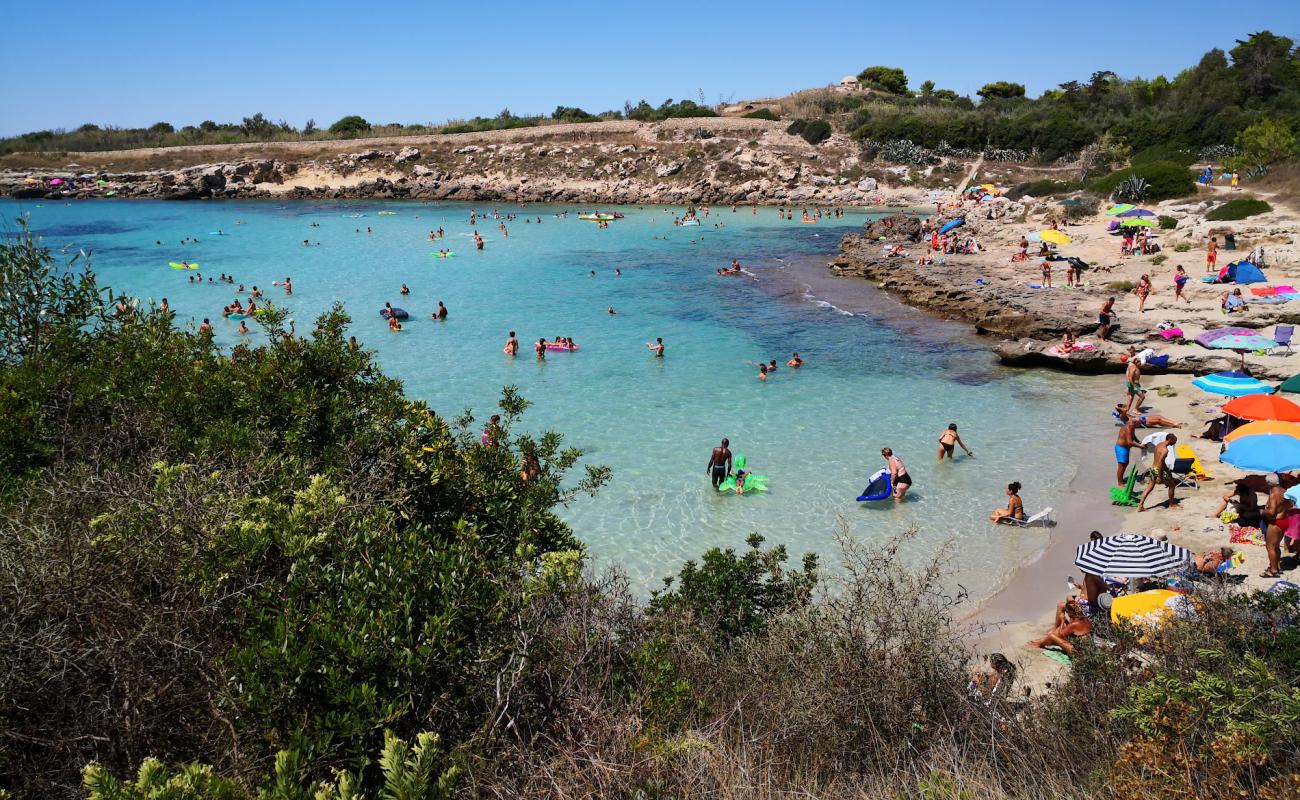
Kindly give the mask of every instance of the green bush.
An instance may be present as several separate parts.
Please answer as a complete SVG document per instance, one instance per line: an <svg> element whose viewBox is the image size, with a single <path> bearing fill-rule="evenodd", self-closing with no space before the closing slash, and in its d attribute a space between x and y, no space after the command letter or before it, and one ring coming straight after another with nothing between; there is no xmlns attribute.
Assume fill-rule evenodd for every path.
<svg viewBox="0 0 1300 800"><path fill-rule="evenodd" d="M755 119L759 119L773 121L779 121L780 117L767 108L760 108L742 115L744 118Z"/></svg>
<svg viewBox="0 0 1300 800"><path fill-rule="evenodd" d="M807 122L803 127L799 135L810 144L817 145L831 137L832 129L830 125L826 120L820 119L816 119Z"/></svg>
<svg viewBox="0 0 1300 800"><path fill-rule="evenodd" d="M1130 160L1132 165L1148 164L1153 162L1162 161L1189 166L1198 161L1198 150L1191 147L1166 144L1161 144L1148 147L1132 155Z"/></svg>
<svg viewBox="0 0 1300 800"><path fill-rule="evenodd" d="M1028 196L1039 198L1061 195L1076 191L1082 186L1076 181L1065 181L1050 179L1040 179L1019 184L1014 187L1005 194L1009 199L1016 200Z"/></svg>
<svg viewBox="0 0 1300 800"><path fill-rule="evenodd" d="M1159 215L1157 218L1160 230L1172 230L1176 228L1178 220L1174 217L1166 215Z"/></svg>
<svg viewBox="0 0 1300 800"><path fill-rule="evenodd" d="M1166 161L1154 161L1114 172L1090 182L1089 188L1099 194L1110 195L1126 180L1131 177L1140 178L1151 184L1146 199L1154 201L1183 197L1195 193L1195 176L1186 166Z"/></svg>
<svg viewBox="0 0 1300 800"><path fill-rule="evenodd" d="M1240 220L1252 216L1272 211L1270 204L1262 200L1244 197L1230 200L1217 206L1209 211L1205 218L1212 221L1227 221Z"/></svg>
<svg viewBox="0 0 1300 800"><path fill-rule="evenodd" d="M349 115L340 119L330 126L328 130L332 134L345 137L352 137L361 135L371 130L371 125L365 119L358 115Z"/></svg>
<svg viewBox="0 0 1300 800"><path fill-rule="evenodd" d="M801 135L802 132L807 124L807 121L803 119L795 119L787 126L786 133L793 135Z"/></svg>
<svg viewBox="0 0 1300 800"><path fill-rule="evenodd" d="M1191 245L1186 242L1178 242L1174 247L1174 252L1187 252L1191 250Z"/></svg>
<svg viewBox="0 0 1300 800"><path fill-rule="evenodd" d="M1152 258L1151 261L1152 264L1158 266L1164 263L1168 260L1167 254L1161 253Z"/></svg>

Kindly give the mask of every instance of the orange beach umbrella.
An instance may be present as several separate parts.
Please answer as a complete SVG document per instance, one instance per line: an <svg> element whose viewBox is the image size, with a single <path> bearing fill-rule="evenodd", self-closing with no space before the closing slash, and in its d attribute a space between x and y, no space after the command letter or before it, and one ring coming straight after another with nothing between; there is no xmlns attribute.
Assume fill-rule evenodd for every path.
<svg viewBox="0 0 1300 800"><path fill-rule="evenodd" d="M1300 439L1300 423L1270 420L1252 422L1235 429L1224 436L1224 441L1230 443L1241 437L1257 435L1281 435Z"/></svg>
<svg viewBox="0 0 1300 800"><path fill-rule="evenodd" d="M1236 398L1221 407L1225 414L1248 420L1264 420L1300 423L1300 406L1284 398L1274 395L1250 395Z"/></svg>

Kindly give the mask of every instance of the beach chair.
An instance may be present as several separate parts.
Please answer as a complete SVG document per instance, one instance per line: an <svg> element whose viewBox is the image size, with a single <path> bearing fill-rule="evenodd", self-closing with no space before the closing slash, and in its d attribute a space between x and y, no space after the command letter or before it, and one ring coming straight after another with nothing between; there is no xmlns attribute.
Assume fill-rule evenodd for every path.
<svg viewBox="0 0 1300 800"><path fill-rule="evenodd" d="M1041 523L1045 525L1050 522L1053 511L1052 507L1046 507L1041 511L1023 520L1019 520L1009 517L1004 517L1001 522L1018 527L1029 527Z"/></svg>
<svg viewBox="0 0 1300 800"><path fill-rule="evenodd" d="M1274 341L1280 347L1277 349L1285 348L1287 353L1290 354L1294 352L1291 346L1294 330L1294 326L1290 325L1276 325L1274 331Z"/></svg>
<svg viewBox="0 0 1300 800"><path fill-rule="evenodd" d="M1177 457L1177 452L1175 459L1169 471L1177 487L1189 487L1195 489L1200 489L1196 473L1196 460L1192 458L1185 458Z"/></svg>
<svg viewBox="0 0 1300 800"><path fill-rule="evenodd" d="M1209 480L1211 475L1205 471L1190 445L1184 444L1179 444L1176 449L1176 459L1190 459L1192 463L1192 472L1198 480Z"/></svg>
<svg viewBox="0 0 1300 800"><path fill-rule="evenodd" d="M1112 505L1137 507L1141 499L1134 489L1139 468L1135 465L1130 470L1125 486L1120 487L1111 487L1110 492Z"/></svg>

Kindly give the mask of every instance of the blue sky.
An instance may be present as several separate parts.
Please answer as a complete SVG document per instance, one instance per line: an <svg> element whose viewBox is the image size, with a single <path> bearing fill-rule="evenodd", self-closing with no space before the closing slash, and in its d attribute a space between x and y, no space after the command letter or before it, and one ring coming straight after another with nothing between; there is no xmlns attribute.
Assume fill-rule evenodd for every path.
<svg viewBox="0 0 1300 800"><path fill-rule="evenodd" d="M828 84L872 64L902 66L914 87L925 79L967 95L989 80L1025 82L1031 95L1105 68L1127 77L1177 73L1213 46L1230 50L1235 40L1262 28L1300 39L1300 2L1143 1L1121 15L1103 11L1116 3L975 3L789 2L708 3L404 2L125 0L5 2L5 45L0 50L0 135L83 124L141 126L164 120L178 125L237 120L256 112L300 126L310 117L324 127L345 114L359 113L373 123L442 121L510 109L516 113L549 112L562 103L598 112L644 98L656 105L667 98L746 99ZM887 24L903 18L908 28Z"/></svg>

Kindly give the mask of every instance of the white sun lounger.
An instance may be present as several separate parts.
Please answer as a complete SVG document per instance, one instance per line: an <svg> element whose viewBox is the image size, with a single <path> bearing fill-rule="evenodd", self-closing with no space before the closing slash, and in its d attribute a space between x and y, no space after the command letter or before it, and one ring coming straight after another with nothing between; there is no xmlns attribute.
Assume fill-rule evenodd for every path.
<svg viewBox="0 0 1300 800"><path fill-rule="evenodd" d="M1021 527L1028 527L1036 524L1045 523L1050 520L1054 509L1047 507L1041 511L1023 520L1019 520L1005 516L1001 521L1008 524Z"/></svg>

